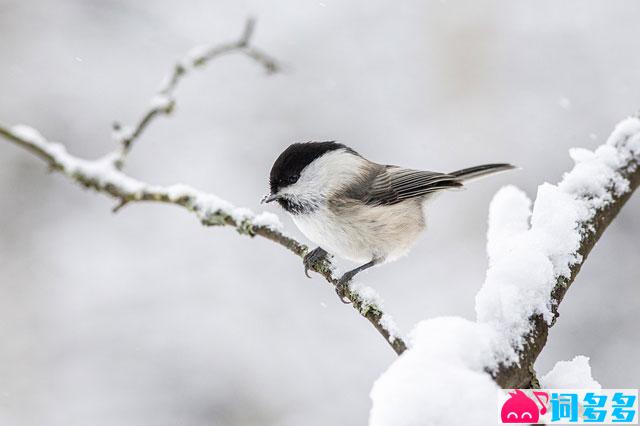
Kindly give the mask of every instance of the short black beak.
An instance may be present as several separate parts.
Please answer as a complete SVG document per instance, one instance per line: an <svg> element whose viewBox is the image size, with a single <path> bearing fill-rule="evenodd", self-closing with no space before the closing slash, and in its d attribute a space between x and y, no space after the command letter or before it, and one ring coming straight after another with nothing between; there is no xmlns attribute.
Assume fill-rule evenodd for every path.
<svg viewBox="0 0 640 426"><path fill-rule="evenodd" d="M278 194L268 194L261 200L261 204L268 203L269 203L278 199L281 196Z"/></svg>

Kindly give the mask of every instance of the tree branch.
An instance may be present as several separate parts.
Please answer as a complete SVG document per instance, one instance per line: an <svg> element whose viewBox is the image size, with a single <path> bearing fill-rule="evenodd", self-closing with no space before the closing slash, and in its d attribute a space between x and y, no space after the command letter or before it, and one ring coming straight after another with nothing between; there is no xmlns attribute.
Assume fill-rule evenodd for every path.
<svg viewBox="0 0 640 426"><path fill-rule="evenodd" d="M181 60L176 63L169 75L164 79L160 89L151 100L148 106L135 126L124 126L117 122L113 124L113 137L121 147L119 156L114 159L117 168L122 169L124 161L133 144L142 134L147 127L158 117L162 115L168 115L174 110L176 103L174 93L182 79L191 71L199 67L205 66L212 60L223 55L233 53L242 53L260 65L270 74L279 71L280 67L276 61L268 55L250 44L255 28L255 21L252 17L246 21L242 35L235 41L214 46L206 45L195 47Z"/></svg>
<svg viewBox="0 0 640 426"><path fill-rule="evenodd" d="M628 159L618 166L616 170L620 177L629 183L626 191L620 192L611 187L608 191L611 197L610 201L595 209L594 213L590 220L581 223L579 231L583 237L577 252L579 261L570 266L570 273L568 277L559 277L556 282L551 295L552 305L552 311L555 317L552 323L548 324L540 314L531 318L532 327L529 333L523 337L524 346L519 353L519 363L503 366L494 374L495 381L503 388L529 388L536 382L532 367L547 342L549 328L554 325L559 315L558 309L568 290L575 280L587 257L607 228L635 190L640 184L640 129L634 132L620 134L615 147L619 151L629 151ZM583 198L588 202L590 198L590 194L584 194ZM615 132L610 138L615 138Z"/></svg>
<svg viewBox="0 0 640 426"><path fill-rule="evenodd" d="M260 50L249 45L255 26L255 21L249 18L241 37L235 42L214 46L206 46L193 49L184 60L178 62L158 93L153 99L136 126L132 128L114 125L115 137L120 145L119 149L93 161L76 157L68 153L64 145L49 141L37 131L27 126L18 125L10 128L0 125L0 136L27 150L47 163L50 169L60 172L75 182L116 199L120 202L113 208L114 213L129 203L146 201L178 205L195 214L204 226L229 226L235 228L240 234L252 237L257 235L281 245L301 258L309 251L307 246L284 234L277 216L267 212L256 215L246 208L240 208L215 196L185 185L158 186L137 180L122 172L124 161L133 144L157 116L170 113L175 105L173 94L182 78L193 68L203 66L215 58L227 53L240 52L254 60L270 74L280 69L275 60ZM383 312L381 303L371 289L351 286L346 296L356 310L371 323L385 339L396 353L401 354L406 348L406 344L399 335L390 316ZM330 261L324 261L312 269L320 274L333 286L337 286L338 278L333 275L333 266Z"/></svg>

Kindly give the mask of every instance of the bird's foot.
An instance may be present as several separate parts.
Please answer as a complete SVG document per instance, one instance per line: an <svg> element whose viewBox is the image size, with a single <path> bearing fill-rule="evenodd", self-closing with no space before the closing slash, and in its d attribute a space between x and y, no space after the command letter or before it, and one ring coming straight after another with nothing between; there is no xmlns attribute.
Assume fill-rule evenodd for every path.
<svg viewBox="0 0 640 426"><path fill-rule="evenodd" d="M351 280L355 274L349 271L342 275L342 276L335 285L335 289L336 293L341 301L346 304L350 304L351 300L348 298L349 292L349 284Z"/></svg>
<svg viewBox="0 0 640 426"><path fill-rule="evenodd" d="M312 278L311 277L308 272L310 270L320 270L324 266L323 262L329 262L329 256L327 252L319 246L313 250L305 255L303 259L304 268L305 274L308 278Z"/></svg>

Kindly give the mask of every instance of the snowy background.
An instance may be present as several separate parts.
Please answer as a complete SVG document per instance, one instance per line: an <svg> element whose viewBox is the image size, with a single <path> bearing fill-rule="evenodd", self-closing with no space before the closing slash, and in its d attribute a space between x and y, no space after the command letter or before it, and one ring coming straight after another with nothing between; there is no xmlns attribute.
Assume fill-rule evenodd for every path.
<svg viewBox="0 0 640 426"><path fill-rule="evenodd" d="M638 2L487 2L293 1L104 1L0 0L0 123L28 123L78 155L93 158L113 149L109 124L114 120L130 123L137 119L173 62L196 44L236 39L250 13L259 19L254 43L284 63L285 72L270 77L243 56L225 57L186 79L177 92L178 108L170 119L159 119L135 146L126 169L134 176L157 184L187 183L255 210L267 187L267 172L278 153L293 141L338 139L376 161L444 171L487 162L510 161L523 169L474 184L468 191L441 196L431 208L430 229L409 257L364 274L361 280L381 292L387 309L405 331L421 319L445 314L475 319L474 298L486 274L486 225L489 201L500 186L513 182L534 197L538 183L558 181L573 164L566 150L574 145L593 148L604 141L616 122L640 108ZM0 140L0 423L12 425L235 425L364 424L369 414L371 385L395 357L368 323L339 301L321 278L305 279L300 260L268 241L237 236L232 229L205 229L181 209L155 205L133 205L112 216L113 200L81 190L61 176L46 174L42 163L13 145ZM640 196L630 201L593 252L560 309L561 316L536 367L543 373L579 353L590 357L594 377L606 388L637 387L640 381L638 257L640 253ZM289 232L301 238L288 218L281 215Z"/></svg>

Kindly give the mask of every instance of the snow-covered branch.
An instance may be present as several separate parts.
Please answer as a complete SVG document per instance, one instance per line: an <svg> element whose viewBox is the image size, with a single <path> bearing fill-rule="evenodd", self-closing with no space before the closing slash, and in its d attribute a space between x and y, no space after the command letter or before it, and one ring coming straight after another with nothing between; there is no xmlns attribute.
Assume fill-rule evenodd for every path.
<svg viewBox="0 0 640 426"><path fill-rule="evenodd" d="M526 388L537 384L533 364L546 343L549 328L555 324L559 305L594 245L640 183L640 119L634 116L619 123L606 142L594 151L578 148L569 151L576 165L557 185L540 184L534 205L523 192L511 185L501 189L491 202L487 246L489 265L485 281L476 298L477 322L455 317L434 318L420 322L409 335L410 347L376 382L371 393L373 403L370 425L449 424L495 424L498 418L496 393L500 388ZM577 358L572 375L588 386L594 385L584 358ZM553 378L560 374L555 370L541 379L543 385L564 386Z"/></svg>
<svg viewBox="0 0 640 426"><path fill-rule="evenodd" d="M518 357L508 356L494 374L496 382L504 388L527 388L535 378L532 366L546 343L549 328L555 324L559 306L590 252L609 225L640 183L640 118L634 117L621 121L605 143L592 152L582 148L573 148L570 154L575 163L573 170L565 174L559 185L544 184L539 187L533 210L529 210L530 202L522 192L512 187L503 188L495 197L491 205L488 244L490 263L486 282L477 297L476 309L479 321L487 322L505 332Z"/></svg>
<svg viewBox="0 0 640 426"><path fill-rule="evenodd" d="M254 20L249 20L240 39L231 43L193 48L173 69L135 127L117 125L114 135L119 146L116 150L96 160L87 160L71 155L62 144L48 140L33 128L23 125L7 127L0 124L0 135L34 154L46 162L51 170L58 171L77 183L119 200L114 211L129 203L145 201L177 205L195 214L204 226L231 226L241 234L251 236L261 236L278 244L302 258L309 250L307 246L284 234L278 216L268 212L256 214L246 208L238 207L216 196L182 184L166 186L153 185L133 178L122 171L125 158L133 143L158 115L170 113L175 105L174 92L182 78L195 67L203 66L215 58L227 53L240 52L253 59L270 73L276 72L279 68L275 60L260 50L250 45L250 40L254 30ZM370 322L399 355L406 347L389 315L383 312L380 299L371 288L353 285L346 297L357 311ZM312 267L332 285L337 285L338 277L333 276L333 267L329 260Z"/></svg>

